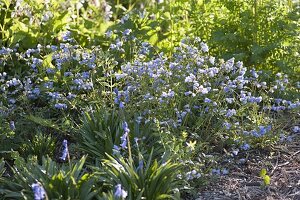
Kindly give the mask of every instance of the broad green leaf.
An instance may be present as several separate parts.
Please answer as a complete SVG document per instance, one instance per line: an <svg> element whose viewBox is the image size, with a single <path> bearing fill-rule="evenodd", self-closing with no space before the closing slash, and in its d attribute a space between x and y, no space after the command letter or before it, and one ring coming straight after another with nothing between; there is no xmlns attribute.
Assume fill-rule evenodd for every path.
<svg viewBox="0 0 300 200"><path fill-rule="evenodd" d="M45 56L44 55L43 62L43 67L48 68L55 68L55 67L52 63L52 57L54 53L51 53L49 54Z"/></svg>
<svg viewBox="0 0 300 200"><path fill-rule="evenodd" d="M267 171L264 167L260 172L260 177L262 177L263 178L267 173Z"/></svg>
<svg viewBox="0 0 300 200"><path fill-rule="evenodd" d="M41 117L36 116L32 115L30 115L26 117L28 119L40 125L47 127L53 128L57 130L60 130L59 126L55 124L55 123L50 120L41 118Z"/></svg>
<svg viewBox="0 0 300 200"><path fill-rule="evenodd" d="M267 175L265 175L263 179L264 179L264 183L265 185L269 185L270 183L270 177Z"/></svg>

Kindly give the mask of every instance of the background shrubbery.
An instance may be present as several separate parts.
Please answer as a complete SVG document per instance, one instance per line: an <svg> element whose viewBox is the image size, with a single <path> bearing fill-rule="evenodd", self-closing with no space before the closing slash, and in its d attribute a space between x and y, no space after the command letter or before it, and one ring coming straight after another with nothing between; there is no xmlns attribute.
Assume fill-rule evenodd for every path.
<svg viewBox="0 0 300 200"><path fill-rule="evenodd" d="M169 1L110 1L98 0L84 1L2 0L0 4L0 45L0 154L2 159L0 166L0 199L44 198L53 199L179 199L193 194L191 188L199 187L207 182L212 175L225 175L230 173L230 162L244 162L246 158L238 160L240 153L253 149L269 148L281 141L285 141L291 132L299 133L299 33L300 29L299 4L291 1L197 1L193 0ZM227 157L220 165L217 154L225 152Z"/></svg>

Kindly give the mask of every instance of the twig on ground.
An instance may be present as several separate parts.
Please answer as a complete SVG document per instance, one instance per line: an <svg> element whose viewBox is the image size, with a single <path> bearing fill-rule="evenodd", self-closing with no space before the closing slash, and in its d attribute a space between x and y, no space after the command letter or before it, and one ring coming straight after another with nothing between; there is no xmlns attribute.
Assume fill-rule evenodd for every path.
<svg viewBox="0 0 300 200"><path fill-rule="evenodd" d="M300 153L300 150L294 153L290 156L291 158L299 153Z"/></svg>
<svg viewBox="0 0 300 200"><path fill-rule="evenodd" d="M287 165L291 162L288 161L284 163L278 165L278 167L282 167Z"/></svg>
<svg viewBox="0 0 300 200"><path fill-rule="evenodd" d="M280 156L280 152L278 150L277 159L276 157L276 162L275 166L274 166L272 171L271 171L270 175L274 175L273 174L277 168L278 166L278 161Z"/></svg>

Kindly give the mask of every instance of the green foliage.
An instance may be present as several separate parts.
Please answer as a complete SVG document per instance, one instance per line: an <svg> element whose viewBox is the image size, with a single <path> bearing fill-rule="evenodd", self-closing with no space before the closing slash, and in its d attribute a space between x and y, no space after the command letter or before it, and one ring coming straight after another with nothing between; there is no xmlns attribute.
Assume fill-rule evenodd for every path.
<svg viewBox="0 0 300 200"><path fill-rule="evenodd" d="M126 15L130 18L124 17L120 23L114 25L109 28L111 30L116 30L121 32L121 33L127 29L131 29L134 36L140 41L147 41L154 46L165 52L171 52L173 49L187 33L192 33L190 32L191 28L189 22L187 8L191 7L189 1L185 0L177 1L171 0L169 1L165 1L162 3L146 7L146 9L132 11Z"/></svg>
<svg viewBox="0 0 300 200"><path fill-rule="evenodd" d="M5 167L5 163L3 158L1 158L0 167L0 177L2 177L5 172L6 168Z"/></svg>
<svg viewBox="0 0 300 200"><path fill-rule="evenodd" d="M79 149L89 155L92 159L100 160L107 157L105 155L112 155L115 153L113 149L121 144L121 136L123 135L124 131L122 127L124 122L124 119L122 111L114 110L109 110L102 108L97 108L91 113L85 112L81 120L82 125L78 131L78 136L77 140ZM132 144L139 145L138 148L134 148L135 153L141 151L145 153L149 152L148 148L156 146L157 150L154 155L160 155L163 150L160 144L157 144L158 134L153 124L145 125L140 125L136 122L130 124L130 143ZM136 138L139 142L135 141Z"/></svg>
<svg viewBox="0 0 300 200"><path fill-rule="evenodd" d="M45 6L41 6L42 0L24 1L20 4L13 1L5 1L1 3L2 12L0 18L2 32L1 41L6 46L11 46L22 41L20 48L24 49L42 44L56 43L61 40L61 33L66 30L70 30L79 44L86 46L94 44L100 44L105 47L109 47L109 40L105 39L104 34L107 29L122 31L130 28L134 37L141 41L147 41L156 46L165 52L171 52L184 36L198 36L209 44L212 53L225 59L229 59L233 56L237 59L242 61L248 66L285 72L294 76L294 72L299 72L298 50L300 43L298 36L300 23L299 8L296 4L288 0L282 1L262 1L258 0L248 1L244 0L238 1L223 1L183 0L178 1L168 0L158 3L151 3L151 1L93 1L82 4L74 1L67 2L59 1L51 1ZM112 15L111 21L106 17ZM130 16L128 21L126 16Z"/></svg>
<svg viewBox="0 0 300 200"><path fill-rule="evenodd" d="M22 144L22 153L25 155L37 156L39 163L42 163L42 158L46 155L50 156L48 157L52 157L54 156L56 140L56 139L52 137L54 136L42 134L40 131L33 136L33 138L26 141Z"/></svg>
<svg viewBox="0 0 300 200"><path fill-rule="evenodd" d="M5 151L9 151L12 146L12 141L15 136L15 131L10 129L9 124L9 123L4 117L0 117L0 152Z"/></svg>
<svg viewBox="0 0 300 200"><path fill-rule="evenodd" d="M69 29L76 34L76 38L80 43L82 45L90 44L91 40L99 41L104 32L111 22L105 20L105 9L100 9L104 5L102 0L100 5L96 5L92 2L88 2L84 4L77 1L68 1L52 0L50 1L38 0L32 1L7 1L0 4L2 11L0 17L1 38L1 44L9 46L19 43L20 48L28 48L36 46L38 44L42 44L57 43L58 40L61 40L61 32Z"/></svg>
<svg viewBox="0 0 300 200"><path fill-rule="evenodd" d="M153 148L148 160L140 160L137 168L134 163L129 160L125 159L121 157L115 158L108 155L108 159L104 160L104 171L106 172L104 176L108 176L107 177L106 181L113 186L121 184L124 189L128 192L128 199L132 200L137 199L176 199L176 191L180 185L180 181L176 179L176 174L179 172L180 166L178 163L172 163L170 160L165 162L159 162L156 160L152 160Z"/></svg>
<svg viewBox="0 0 300 200"><path fill-rule="evenodd" d="M290 3L290 1L261 1L257 0L251 1L240 1L194 1L195 8L190 10L191 16L190 21L192 24L194 34L206 40L211 48L211 52L226 59L233 57L244 62L245 66L254 67L262 69L270 69L274 71L281 71L293 75L293 72L299 72L299 64L297 56L297 49L299 49L300 42L297 36L300 29L300 24L299 7Z"/></svg>
<svg viewBox="0 0 300 200"><path fill-rule="evenodd" d="M270 185L270 178L267 174L267 170L263 168L260 172L260 177L263 179L264 183L263 185L266 186Z"/></svg>
<svg viewBox="0 0 300 200"><path fill-rule="evenodd" d="M38 182L42 185L46 192L48 199L92 199L98 193L94 185L95 181L92 174L86 173L83 167L86 157L84 156L76 163L71 162L70 165L59 164L53 161L49 158L43 158L43 164L39 166L34 158L30 159L27 163L22 157L16 157L14 167L11 167L13 174L12 178L4 176L0 177L0 184L1 182L0 193L3 195L4 199L8 199L12 198L17 199L33 199L33 193L31 185Z"/></svg>
<svg viewBox="0 0 300 200"><path fill-rule="evenodd" d="M294 72L299 72L299 58L298 51L300 43L298 36L300 29L300 24L299 7L289 1L261 1L257 0L249 1L245 0L237 1L229 1L225 0L221 1L183 0L178 1L168 0L160 4L149 6L142 11L131 12L129 19L110 27L113 30L117 30L122 32L126 29L131 29L134 36L141 41L147 41L161 50L165 52L172 52L174 48L184 36L197 36L207 42L211 48L211 53L226 60L234 57L238 60L243 61L246 66L258 69L267 69L276 72L281 71L290 75L296 80L300 77L295 76Z"/></svg>
<svg viewBox="0 0 300 200"><path fill-rule="evenodd" d="M112 155L113 149L114 144L120 144L120 138L123 133L122 127L122 123L121 119L118 115L120 114L113 111L111 113L103 109L99 109L92 113L85 112L82 118L82 126L79 131L79 137L78 141L79 145L79 149L90 155L92 158L96 158L100 159L104 158L106 154Z"/></svg>

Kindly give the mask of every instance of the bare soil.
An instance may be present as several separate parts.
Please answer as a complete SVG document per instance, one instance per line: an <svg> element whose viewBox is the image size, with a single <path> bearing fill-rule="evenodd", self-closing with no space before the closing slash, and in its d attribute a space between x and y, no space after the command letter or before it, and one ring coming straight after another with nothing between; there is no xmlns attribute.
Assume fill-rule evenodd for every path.
<svg viewBox="0 0 300 200"><path fill-rule="evenodd" d="M199 192L199 197L195 200L300 200L300 134L298 134L293 136L293 141L280 144L277 145L264 152L248 152L248 161L242 165L239 165L235 163L231 164L229 174L225 176L219 176L217 180L212 182L204 188L201 188ZM267 175L269 175L271 179L270 185L265 186L263 180L259 175L262 168L267 169Z"/></svg>

